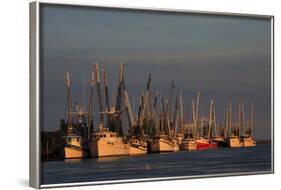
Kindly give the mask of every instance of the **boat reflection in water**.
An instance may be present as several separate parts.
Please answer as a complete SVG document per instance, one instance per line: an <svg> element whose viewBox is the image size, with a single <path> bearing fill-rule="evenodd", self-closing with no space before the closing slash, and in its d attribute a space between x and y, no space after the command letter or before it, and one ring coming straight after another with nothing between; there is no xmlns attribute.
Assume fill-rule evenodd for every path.
<svg viewBox="0 0 281 190"><path fill-rule="evenodd" d="M75 158L71 159L65 159L64 162L67 163L75 164L76 163L82 163L83 161L83 159L81 158Z"/></svg>

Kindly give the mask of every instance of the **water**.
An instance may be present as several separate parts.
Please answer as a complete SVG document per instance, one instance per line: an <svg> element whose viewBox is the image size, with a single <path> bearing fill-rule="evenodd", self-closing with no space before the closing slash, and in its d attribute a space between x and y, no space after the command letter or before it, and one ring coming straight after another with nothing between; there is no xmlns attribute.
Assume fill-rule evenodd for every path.
<svg viewBox="0 0 281 190"><path fill-rule="evenodd" d="M109 157L101 158L91 158L82 160L80 159L61 161L50 161L42 163L42 176L41 180L42 184L56 184L61 183L84 182L111 180L119 180L145 178L166 177L185 176L215 174L249 172L267 172L271 171L271 144L262 144L252 148L243 148L237 149L223 148L191 152L184 151L171 153L151 154L136 156Z"/></svg>

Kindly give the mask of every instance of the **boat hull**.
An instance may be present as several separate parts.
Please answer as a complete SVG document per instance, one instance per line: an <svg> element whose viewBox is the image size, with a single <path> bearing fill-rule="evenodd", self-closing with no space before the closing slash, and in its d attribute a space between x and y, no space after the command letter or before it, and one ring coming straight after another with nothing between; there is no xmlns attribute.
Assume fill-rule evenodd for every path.
<svg viewBox="0 0 281 190"><path fill-rule="evenodd" d="M151 143L151 152L155 152L153 153L160 152L172 152L179 151L179 146L174 142L169 140L163 139L157 139L152 142Z"/></svg>
<svg viewBox="0 0 281 190"><path fill-rule="evenodd" d="M245 137L247 138L243 138L243 147L255 147L256 145L256 140L254 140L254 139L250 137Z"/></svg>
<svg viewBox="0 0 281 190"><path fill-rule="evenodd" d="M218 148L218 143L216 142L213 142L209 143L209 148Z"/></svg>
<svg viewBox="0 0 281 190"><path fill-rule="evenodd" d="M207 139L198 139L197 141L196 139L197 150L204 150L212 148L216 148L218 147L218 143L216 142L211 142Z"/></svg>
<svg viewBox="0 0 281 190"><path fill-rule="evenodd" d="M81 149L83 148L75 147L67 146L65 147L64 148L64 155L65 159L80 158L86 157L85 156L85 152Z"/></svg>
<svg viewBox="0 0 281 190"><path fill-rule="evenodd" d="M147 152L147 148L145 147L138 146L138 147L131 145L129 147L129 154L132 155L146 154Z"/></svg>
<svg viewBox="0 0 281 190"><path fill-rule="evenodd" d="M126 144L122 142L115 142L109 141L102 139L96 139L90 143L90 152L92 157L97 157L110 156L114 156L129 155L129 146Z"/></svg>
<svg viewBox="0 0 281 190"><path fill-rule="evenodd" d="M214 140L213 141L217 143L218 147L227 147L227 143L225 139L221 137L217 137L219 138L214 138Z"/></svg>
<svg viewBox="0 0 281 190"><path fill-rule="evenodd" d="M190 151L195 150L197 149L197 145L195 140L185 140L187 141L184 140L180 146L181 151L182 150L186 150Z"/></svg>
<svg viewBox="0 0 281 190"><path fill-rule="evenodd" d="M232 148L239 148L243 147L243 142L241 142L239 138L229 138L227 141L227 145Z"/></svg>
<svg viewBox="0 0 281 190"><path fill-rule="evenodd" d="M78 158L83 158L88 156L88 153L86 148L82 145L83 143L82 137L81 136L73 135L68 135L70 136L66 136L62 137L65 139L64 153L64 157L65 159Z"/></svg>

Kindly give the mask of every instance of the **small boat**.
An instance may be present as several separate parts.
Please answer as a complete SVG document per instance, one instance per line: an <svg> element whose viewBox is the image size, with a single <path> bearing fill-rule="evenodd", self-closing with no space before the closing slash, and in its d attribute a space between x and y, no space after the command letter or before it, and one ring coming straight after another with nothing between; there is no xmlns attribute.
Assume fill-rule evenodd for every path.
<svg viewBox="0 0 281 190"><path fill-rule="evenodd" d="M129 154L131 155L146 154L147 152L147 143L136 138L131 138L128 144L129 146Z"/></svg>
<svg viewBox="0 0 281 190"><path fill-rule="evenodd" d="M180 146L180 150L186 150L190 151L198 149L197 148L196 140L193 138L185 138L187 139L183 139L182 144Z"/></svg>
<svg viewBox="0 0 281 190"><path fill-rule="evenodd" d="M216 142L211 141L210 139L204 138L198 138L197 140L196 138L196 142L197 148L195 149L199 150L203 150L211 148L216 148L218 147L218 143Z"/></svg>
<svg viewBox="0 0 281 190"><path fill-rule="evenodd" d="M87 156L87 152L85 148L83 147L82 138L81 136L69 135L71 136L67 136L63 137L65 140L64 153L64 157L65 159L78 158L82 158Z"/></svg>
<svg viewBox="0 0 281 190"><path fill-rule="evenodd" d="M214 136L213 141L217 143L219 147L226 147L227 146L226 139L222 137L218 136L219 137L215 137Z"/></svg>
<svg viewBox="0 0 281 190"><path fill-rule="evenodd" d="M243 142L238 136L234 135L230 136L227 140L227 146L233 148L238 148L243 147Z"/></svg>
<svg viewBox="0 0 281 190"><path fill-rule="evenodd" d="M82 158L88 156L87 153L88 152L84 145L87 144L82 140L84 139L78 131L76 127L79 126L85 126L85 123L82 121L85 120L84 116L85 113L81 106L76 105L76 109L74 110L73 111L71 96L71 88L70 75L67 71L64 75L67 89L67 131L67 135L63 137L65 140L64 153L64 157L65 159L74 158ZM73 121L74 119L78 121L74 125Z"/></svg>
<svg viewBox="0 0 281 190"><path fill-rule="evenodd" d="M256 140L249 135L246 135L242 137L243 147L252 147L256 146Z"/></svg>
<svg viewBox="0 0 281 190"><path fill-rule="evenodd" d="M250 117L249 126L248 130L247 130L245 135L242 136L243 146L244 147L252 147L256 146L256 140L252 137L251 133L252 135L253 127L253 118L254 110L254 106L252 103L251 109L251 113Z"/></svg>
<svg viewBox="0 0 281 190"><path fill-rule="evenodd" d="M166 135L159 135L161 136L156 136L156 137L151 143L151 152L174 152L179 151L179 147L176 140L172 140Z"/></svg>
<svg viewBox="0 0 281 190"><path fill-rule="evenodd" d="M241 122L243 119L242 120L241 116L242 118L241 105L239 102L238 109L238 120L239 120L237 125L235 126L233 126L232 121L232 105L231 101L228 107L227 106L226 117L226 126L227 128L225 136L226 141L226 145L231 148L238 148L243 147L243 142L240 137L241 129Z"/></svg>

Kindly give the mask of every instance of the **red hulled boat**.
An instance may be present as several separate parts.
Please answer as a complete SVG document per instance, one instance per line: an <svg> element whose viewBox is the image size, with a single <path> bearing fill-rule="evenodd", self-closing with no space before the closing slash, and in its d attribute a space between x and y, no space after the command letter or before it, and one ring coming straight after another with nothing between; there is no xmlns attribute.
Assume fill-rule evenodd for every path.
<svg viewBox="0 0 281 190"><path fill-rule="evenodd" d="M218 146L217 142L212 142L211 140L204 138L198 138L200 139L196 139L196 143L197 145L196 149L199 150L203 150L213 148L217 148Z"/></svg>

